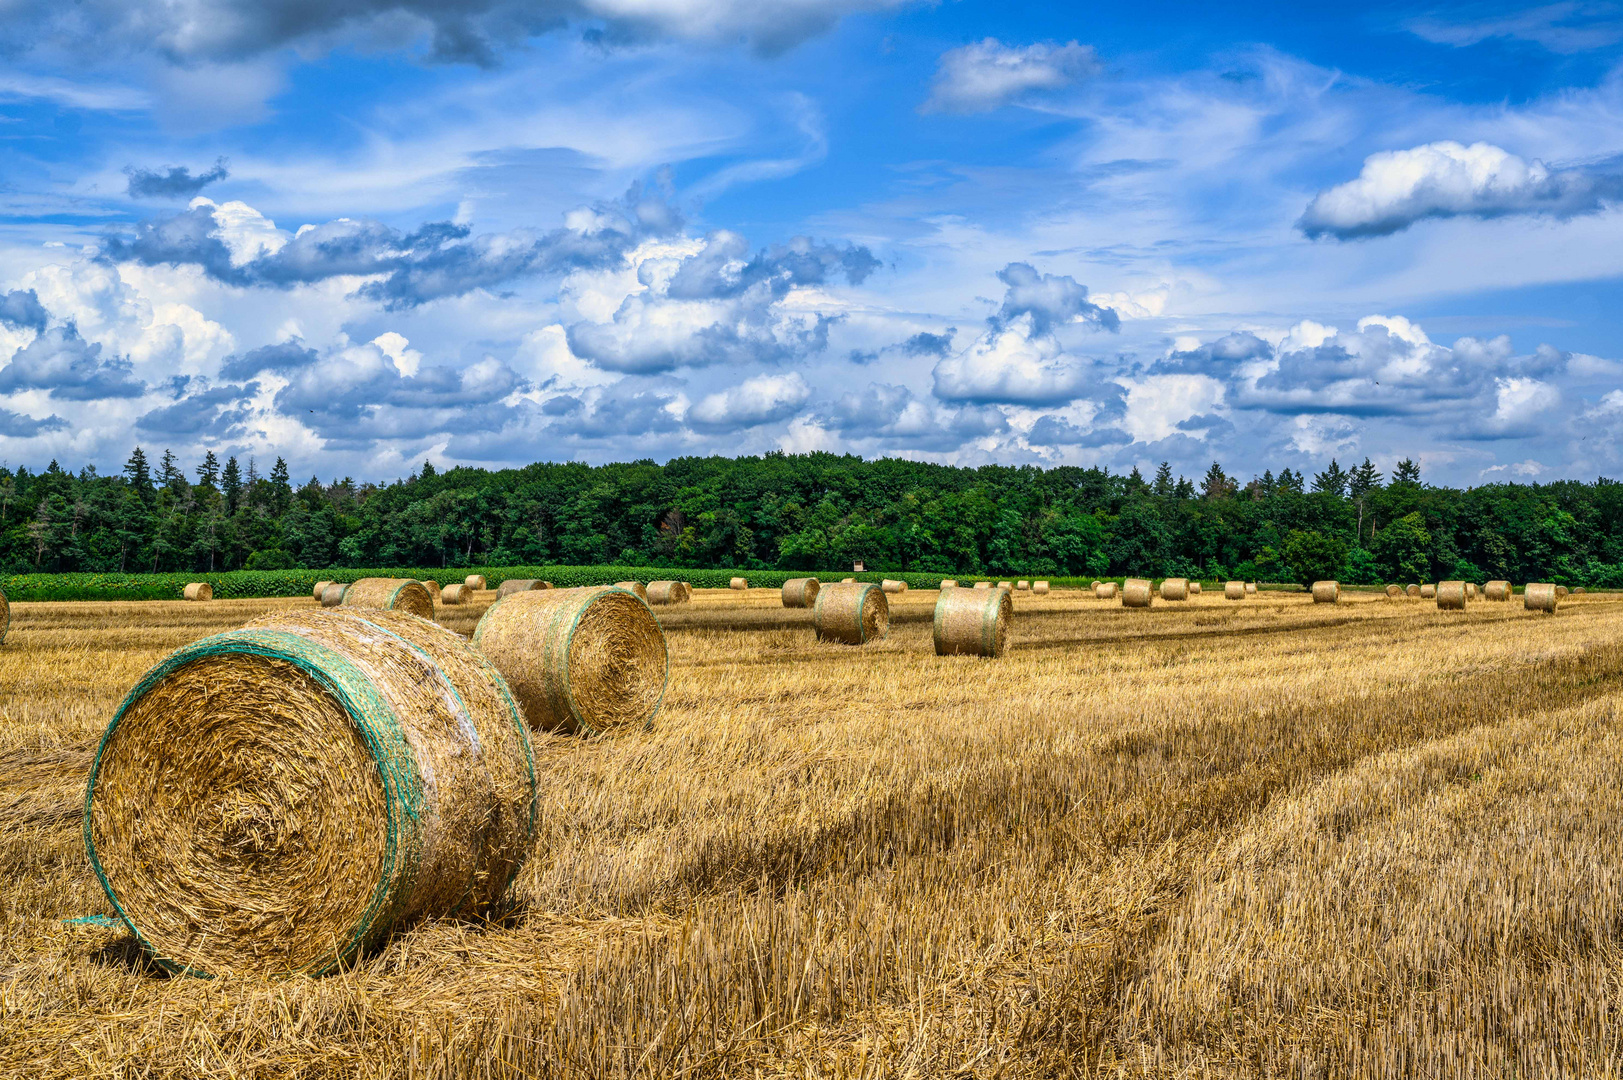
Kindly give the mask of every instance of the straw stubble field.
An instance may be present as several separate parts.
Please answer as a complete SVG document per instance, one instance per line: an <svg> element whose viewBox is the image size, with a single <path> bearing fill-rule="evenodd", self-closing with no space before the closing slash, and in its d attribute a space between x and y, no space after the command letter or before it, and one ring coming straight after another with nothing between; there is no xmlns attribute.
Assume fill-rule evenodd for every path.
<svg viewBox="0 0 1623 1080"><path fill-rule="evenodd" d="M170 979L144 965L123 930L63 920L111 911L82 854L82 784L94 741L128 687L169 649L298 601L19 605L0 657L0 1074L33 1076L511 1076L1606 1075L1621 1071L1623 868L1623 599L1584 595L1551 617L1485 601L1453 614L1428 603L1349 593L1336 606L1269 592L1237 604L1215 594L1141 611L1073 592L1018 597L1009 651L1000 661L932 655L932 591L893 595L889 638L859 649L814 641L809 610L783 610L777 590L713 591L660 615L670 639L671 685L655 729L595 739L539 734L540 837L510 913L497 923L429 922L400 933L356 966L323 980ZM445 624L469 634L486 601L438 610Z"/></svg>

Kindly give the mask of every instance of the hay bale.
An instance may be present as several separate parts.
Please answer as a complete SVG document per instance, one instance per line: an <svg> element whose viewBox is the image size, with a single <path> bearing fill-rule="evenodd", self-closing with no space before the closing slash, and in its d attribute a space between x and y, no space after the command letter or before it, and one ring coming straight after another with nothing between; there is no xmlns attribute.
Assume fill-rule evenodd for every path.
<svg viewBox="0 0 1623 1080"><path fill-rule="evenodd" d="M1587 591L1585 587L1576 587L1571 590L1571 595L1575 596L1585 594ZM0 630L0 638L3 638L3 630ZM3 603L3 597L0 597L0 603Z"/></svg>
<svg viewBox="0 0 1623 1080"><path fill-rule="evenodd" d="M1385 589L1385 595L1392 599L1402 598L1404 595L1404 590L1399 586L1395 584L1389 584Z"/></svg>
<svg viewBox="0 0 1623 1080"><path fill-rule="evenodd" d="M857 580L853 577L847 577L841 579L841 583L853 583Z"/></svg>
<svg viewBox="0 0 1623 1080"><path fill-rule="evenodd" d="M463 605L470 601L473 592L464 584L456 584L444 587L441 593L441 602L446 605Z"/></svg>
<svg viewBox="0 0 1623 1080"><path fill-rule="evenodd" d="M1435 598L1436 592L1436 585L1428 583L1420 586L1420 597L1424 599L1431 599Z"/></svg>
<svg viewBox="0 0 1623 1080"><path fill-rule="evenodd" d="M614 583L614 587L622 589L633 593L646 604L648 600L648 596L646 587L643 583L636 581L624 581Z"/></svg>
<svg viewBox="0 0 1623 1080"><path fill-rule="evenodd" d="M340 606L345 592L349 587L347 583L335 582L330 584L323 592L321 600L322 608L332 608Z"/></svg>
<svg viewBox="0 0 1623 1080"><path fill-rule="evenodd" d="M1338 582L1331 580L1314 582L1310 588L1314 604L1326 603L1334 604L1339 602L1340 591Z"/></svg>
<svg viewBox="0 0 1623 1080"><path fill-rule="evenodd" d="M1015 585L1015 589L1018 591L1030 591L1030 584L1029 580L1018 580Z"/></svg>
<svg viewBox="0 0 1623 1080"><path fill-rule="evenodd" d="M395 925L455 913L482 916L500 907L534 837L537 791L530 741L515 701L496 670L457 634L400 612L351 608L333 612L282 612L185 646L150 670L124 700L105 732L90 771L83 828L89 860L121 919L164 968L197 974L321 974L366 951Z"/></svg>
<svg viewBox="0 0 1623 1080"><path fill-rule="evenodd" d="M593 734L631 727L651 727L668 683L668 652L663 631L645 602L627 589L594 587L519 592L497 601L476 625L472 641L509 682L531 728Z"/></svg>
<svg viewBox="0 0 1623 1080"><path fill-rule="evenodd" d="M957 583L956 579L943 579L940 583L938 587L941 590L945 590L957 587ZM855 579L847 579L847 581Z"/></svg>
<svg viewBox="0 0 1623 1080"><path fill-rule="evenodd" d="M992 588L992 583L988 581L978 581L974 583L974 589L979 590L988 590Z"/></svg>
<svg viewBox="0 0 1623 1080"><path fill-rule="evenodd" d="M1102 582L1095 585L1094 590L1094 594L1097 598L1107 600L1113 599L1117 596L1118 588L1114 582Z"/></svg>
<svg viewBox="0 0 1623 1080"><path fill-rule="evenodd" d="M431 598L438 601L442 591L442 586L437 580L431 579L424 579L419 581L430 594Z"/></svg>
<svg viewBox="0 0 1623 1080"><path fill-rule="evenodd" d="M1012 591L1014 585L1009 581L999 581L996 587L1001 590L1008 591Z"/></svg>
<svg viewBox="0 0 1623 1080"><path fill-rule="evenodd" d="M1121 590L1121 603L1124 608L1148 608L1152 606L1155 593L1149 580L1128 578L1124 583ZM1113 594L1114 590L1113 583L1109 583Z"/></svg>
<svg viewBox="0 0 1623 1080"><path fill-rule="evenodd" d="M1096 579L1091 582L1089 586L1091 590L1097 590L1102 583Z"/></svg>
<svg viewBox="0 0 1623 1080"><path fill-rule="evenodd" d="M2 589L0 591L0 644L3 644L9 627L9 620L10 616L8 599Z"/></svg>
<svg viewBox="0 0 1623 1080"><path fill-rule="evenodd" d="M907 592L909 587L905 581L897 579L882 579L881 586L884 592L892 594L901 594Z"/></svg>
<svg viewBox="0 0 1623 1080"><path fill-rule="evenodd" d="M1483 592L1486 600L1503 602L1510 600L1513 594L1513 588L1507 580L1491 580L1485 584Z"/></svg>
<svg viewBox="0 0 1623 1080"><path fill-rule="evenodd" d="M1232 601L1243 601L1246 595L1245 582L1236 580L1234 581L1226 581L1224 589L1224 594L1226 599Z"/></svg>
<svg viewBox="0 0 1623 1080"><path fill-rule="evenodd" d="M936 655L970 655L994 658L1002 656L1005 651L1013 612L1011 596L1007 590L992 590L984 597L976 597L973 590L952 590L942 593L936 605L934 615L934 644Z"/></svg>
<svg viewBox="0 0 1623 1080"><path fill-rule="evenodd" d="M322 600L323 594L327 586L331 585L334 582L328 581L317 581L313 588L313 599L318 603Z"/></svg>
<svg viewBox="0 0 1623 1080"><path fill-rule="evenodd" d="M553 588L551 582L539 579L506 579L495 590L498 598L507 596L516 592L544 590Z"/></svg>
<svg viewBox="0 0 1623 1080"><path fill-rule="evenodd" d="M1163 600L1172 601L1183 601L1189 598L1189 581L1185 578L1169 578L1163 580L1160 586L1159 595Z"/></svg>
<svg viewBox="0 0 1623 1080"><path fill-rule="evenodd" d="M1464 587L1467 600L1473 600L1478 598L1478 587L1473 583L1465 583Z"/></svg>
<svg viewBox="0 0 1623 1080"><path fill-rule="evenodd" d="M1466 609L1467 593L1466 583L1462 581L1444 581L1438 584L1436 592L1436 605L1439 610L1457 610L1462 611Z"/></svg>
<svg viewBox="0 0 1623 1080"><path fill-rule="evenodd" d="M729 588L733 590L747 590L749 586L746 577L730 577Z"/></svg>
<svg viewBox="0 0 1623 1080"><path fill-rule="evenodd" d="M813 608L821 586L818 579L814 577L788 579L783 585L781 590L782 606L786 608Z"/></svg>
<svg viewBox="0 0 1623 1080"><path fill-rule="evenodd" d="M434 614L433 599L420 581L408 579L364 578L350 585L343 594L341 606L401 611L432 621Z"/></svg>
<svg viewBox="0 0 1623 1080"><path fill-rule="evenodd" d="M819 590L816 598L813 618L817 640L853 645L859 645L884 638L888 632L889 610L885 589L871 583L841 583ZM955 594L960 590L950 590L947 595Z"/></svg>
<svg viewBox="0 0 1623 1080"><path fill-rule="evenodd" d="M1556 596L1558 600L1563 600L1567 598L1569 594L1569 590L1565 586L1557 585L1555 588Z"/></svg>
<svg viewBox="0 0 1623 1080"><path fill-rule="evenodd" d="M1411 584L1405 587L1405 595L1411 598L1419 598L1421 594L1421 587L1417 584Z"/></svg>
<svg viewBox="0 0 1623 1080"><path fill-rule="evenodd" d="M1032 590L1035 595L1047 595L1050 591L1050 583L1045 580L1037 580L1032 583Z"/></svg>
<svg viewBox="0 0 1623 1080"><path fill-rule="evenodd" d="M1256 583L1247 583L1245 586L1245 590L1248 595L1257 594L1258 588Z"/></svg>
<svg viewBox="0 0 1623 1080"><path fill-rule="evenodd" d="M482 591L487 589L487 580L483 575L471 574L464 579L464 583L470 591Z"/></svg>
<svg viewBox="0 0 1623 1080"><path fill-rule="evenodd" d="M1192 581L1188 583L1189 596L1197 596L1201 595L1202 589L1201 583L1197 581Z"/></svg>
<svg viewBox="0 0 1623 1080"><path fill-rule="evenodd" d="M183 598L188 601L212 601L213 592L211 584L204 582L195 582L186 585L183 592Z"/></svg>
<svg viewBox="0 0 1623 1080"><path fill-rule="evenodd" d="M1556 585L1546 583L1529 583L1524 588L1524 610L1552 613L1556 611L1561 598L1558 594Z"/></svg>
<svg viewBox="0 0 1623 1080"><path fill-rule="evenodd" d="M688 603L691 599L691 590L685 583L677 581L655 581L648 584L648 604L653 605L675 605Z"/></svg>

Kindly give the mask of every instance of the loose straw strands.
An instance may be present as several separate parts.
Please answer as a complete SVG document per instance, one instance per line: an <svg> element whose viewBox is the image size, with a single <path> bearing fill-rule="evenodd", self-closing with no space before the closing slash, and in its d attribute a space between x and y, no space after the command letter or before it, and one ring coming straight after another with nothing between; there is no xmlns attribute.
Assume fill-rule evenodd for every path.
<svg viewBox="0 0 1623 1080"><path fill-rule="evenodd" d="M162 966L192 973L321 974L363 951L396 924L459 912L479 916L500 905L533 837L537 792L528 733L502 678L459 635L401 613L361 608L332 612L284 612L181 648L146 674L118 709L100 744L89 777L84 832L90 863L119 915Z"/></svg>
<svg viewBox="0 0 1623 1080"><path fill-rule="evenodd" d="M1340 593L1339 582L1331 580L1321 580L1313 583L1311 587L1311 595L1315 604L1327 603L1334 604L1339 603Z"/></svg>
<svg viewBox="0 0 1623 1080"><path fill-rule="evenodd" d="M1551 613L1556 611L1561 598L1557 592L1557 586L1547 583L1529 583L1524 588L1524 610Z"/></svg>
<svg viewBox="0 0 1623 1080"><path fill-rule="evenodd" d="M786 608L813 608L821 586L818 579L814 577L788 579L781 587L781 596L782 606Z"/></svg>
<svg viewBox="0 0 1623 1080"><path fill-rule="evenodd" d="M647 602L651 605L677 605L689 603L691 599L691 589L686 583L678 581L656 581L648 583L647 592Z"/></svg>
<svg viewBox="0 0 1623 1080"><path fill-rule="evenodd" d="M1013 614L1012 600L1007 590L997 589L978 596L975 591L952 590L942 593L937 602L934 614L934 647L937 655L970 655L994 658L1002 656L1005 652Z"/></svg>
<svg viewBox="0 0 1623 1080"><path fill-rule="evenodd" d="M426 619L432 620L434 616L433 598L419 580L406 579L363 578L349 586L342 596L342 606L348 608L356 607L400 611Z"/></svg>
<svg viewBox="0 0 1623 1080"><path fill-rule="evenodd" d="M183 598L188 601L208 601L213 599L212 585L206 582L188 583L183 590Z"/></svg>
<svg viewBox="0 0 1623 1080"><path fill-rule="evenodd" d="M889 618L888 601L883 587L869 583L842 583L826 586L818 592L814 606L813 619L817 640L858 646L887 636ZM953 589L942 595L973 594L974 590Z"/></svg>
<svg viewBox="0 0 1623 1080"><path fill-rule="evenodd" d="M633 593L614 586L518 592L497 602L480 618L472 641L508 681L532 729L596 733L651 725L663 699L668 677L668 654L664 633L645 602Z"/></svg>
<svg viewBox="0 0 1623 1080"><path fill-rule="evenodd" d="M1439 610L1455 610L1462 611L1466 609L1467 595L1466 583L1462 581L1444 581L1438 584L1436 595L1436 605Z"/></svg>
<svg viewBox="0 0 1623 1080"><path fill-rule="evenodd" d="M1152 606L1154 592L1150 580L1129 578L1125 580L1121 590L1121 601L1123 607L1132 608L1148 608Z"/></svg>

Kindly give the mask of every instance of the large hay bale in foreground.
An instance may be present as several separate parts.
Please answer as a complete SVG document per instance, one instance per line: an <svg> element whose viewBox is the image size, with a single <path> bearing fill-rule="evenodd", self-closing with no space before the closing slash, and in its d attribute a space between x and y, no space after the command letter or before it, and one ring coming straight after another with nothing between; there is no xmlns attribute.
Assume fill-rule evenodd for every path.
<svg viewBox="0 0 1623 1080"><path fill-rule="evenodd" d="M347 583L335 582L328 585L322 594L321 601L323 608L333 608L341 605L345 593L349 587Z"/></svg>
<svg viewBox="0 0 1623 1080"><path fill-rule="evenodd" d="M1161 584L1159 592L1161 599L1169 601L1182 601L1187 600L1190 594L1189 589L1189 581L1185 578L1166 578Z"/></svg>
<svg viewBox="0 0 1623 1080"><path fill-rule="evenodd" d="M939 598L934 611L934 647L937 655L971 655L994 658L1002 656L1006 648L1013 610L1009 591L998 589L978 597L973 590L944 592Z"/></svg>
<svg viewBox="0 0 1623 1080"><path fill-rule="evenodd" d="M348 608L355 607L402 611L429 620L434 618L434 600L420 581L409 579L363 578L350 585L343 595L342 606Z"/></svg>
<svg viewBox="0 0 1623 1080"><path fill-rule="evenodd" d="M1245 583L1242 581L1227 581L1225 584L1224 593L1226 600L1237 601L1243 601L1246 594Z"/></svg>
<svg viewBox="0 0 1623 1080"><path fill-rule="evenodd" d="M786 608L813 608L821 586L819 580L814 577L787 579L781 589L782 606Z"/></svg>
<svg viewBox="0 0 1623 1080"><path fill-rule="evenodd" d="M419 581L427 590L432 598L437 601L440 597L442 592L442 586L437 580L431 579L423 579Z"/></svg>
<svg viewBox="0 0 1623 1080"><path fill-rule="evenodd" d="M1032 583L1032 592L1036 595L1047 595L1050 591L1050 582L1046 580L1037 580Z"/></svg>
<svg viewBox="0 0 1623 1080"><path fill-rule="evenodd" d="M0 644L3 644L9 627L9 620L10 616L8 599L3 591L0 591Z"/></svg>
<svg viewBox="0 0 1623 1080"><path fill-rule="evenodd" d="M1557 609L1561 597L1557 594L1557 586L1547 583L1529 583L1524 588L1524 610L1554 613Z"/></svg>
<svg viewBox="0 0 1623 1080"><path fill-rule="evenodd" d="M884 592L891 594L898 594L905 593L908 589L908 585L905 580L893 579L882 579L881 586Z"/></svg>
<svg viewBox="0 0 1623 1080"><path fill-rule="evenodd" d="M1462 581L1444 581L1438 584L1436 595L1436 605L1439 610L1457 610L1462 611L1466 609L1467 593L1466 584Z"/></svg>
<svg viewBox="0 0 1623 1080"><path fill-rule="evenodd" d="M313 599L319 603L322 599L326 588L334 582L325 580L316 582L313 588Z"/></svg>
<svg viewBox="0 0 1623 1080"><path fill-rule="evenodd" d="M471 591L484 591L487 587L487 580L483 575L473 574L467 576L464 580L464 585Z"/></svg>
<svg viewBox="0 0 1623 1080"><path fill-rule="evenodd" d="M1424 599L1431 599L1435 598L1436 592L1436 588L1435 584L1428 583L1420 586L1420 597Z"/></svg>
<svg viewBox="0 0 1623 1080"><path fill-rule="evenodd" d="M1124 581L1121 591L1121 598L1122 606L1128 608L1148 608L1152 606L1154 593L1150 580L1129 578Z"/></svg>
<svg viewBox="0 0 1623 1080"><path fill-rule="evenodd" d="M676 605L688 603L691 599L691 589L686 583L678 581L655 581L648 584L648 604L653 605Z"/></svg>
<svg viewBox="0 0 1623 1080"><path fill-rule="evenodd" d="M1395 584L1389 584L1384 590L1387 597L1394 599L1404 597L1404 592L1402 587Z"/></svg>
<svg viewBox="0 0 1623 1080"><path fill-rule="evenodd" d="M668 679L668 653L664 632L644 601L630 590L603 586L520 592L499 600L487 610L474 630L473 642L507 679L531 728L592 734L630 727L650 727L660 706Z"/></svg>
<svg viewBox="0 0 1623 1080"><path fill-rule="evenodd" d="M458 912L479 917L499 907L534 838L537 788L528 732L503 679L461 636L404 613L367 609L279 613L185 646L148 671L120 706L101 741L89 777L83 833L90 862L120 917L165 969L195 973L320 974L365 951L395 925Z"/></svg>
<svg viewBox="0 0 1623 1080"><path fill-rule="evenodd" d="M1507 580L1491 580L1485 584L1483 593L1486 600L1503 602L1510 600L1513 594L1513 588Z"/></svg>
<svg viewBox="0 0 1623 1080"><path fill-rule="evenodd" d="M551 582L539 579L506 579L495 589L498 599L522 591L533 591L544 590L554 588Z"/></svg>
<svg viewBox="0 0 1623 1080"><path fill-rule="evenodd" d="M648 600L648 595L646 586L642 583L638 581L623 581L614 583L614 587L628 591L633 593L646 604Z"/></svg>
<svg viewBox="0 0 1623 1080"><path fill-rule="evenodd" d="M1325 603L1334 604L1339 602L1340 591L1338 582L1331 580L1315 581L1311 587L1311 595L1315 604Z"/></svg>
<svg viewBox="0 0 1623 1080"><path fill-rule="evenodd" d="M1113 582L1101 582L1094 585L1094 594L1097 598L1107 600L1116 598L1118 591L1118 586Z"/></svg>
<svg viewBox="0 0 1623 1080"><path fill-rule="evenodd" d="M888 601L883 587L870 583L841 583L820 590L816 599L813 618L817 640L856 645L883 639L888 633ZM946 595L956 594L961 590L950 590Z"/></svg>
<svg viewBox="0 0 1623 1080"><path fill-rule="evenodd" d="M748 589L748 583L745 577L735 577L730 578L729 585L729 589L742 591Z"/></svg>
<svg viewBox="0 0 1623 1080"><path fill-rule="evenodd" d="M183 598L187 601L210 601L213 597L212 585L206 582L195 582L186 585L183 592Z"/></svg>

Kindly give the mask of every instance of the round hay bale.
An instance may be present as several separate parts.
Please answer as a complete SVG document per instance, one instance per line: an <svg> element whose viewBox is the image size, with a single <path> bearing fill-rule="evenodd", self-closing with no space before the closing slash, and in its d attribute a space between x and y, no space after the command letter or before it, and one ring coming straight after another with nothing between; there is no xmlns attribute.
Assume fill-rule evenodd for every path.
<svg viewBox="0 0 1623 1080"><path fill-rule="evenodd" d="M1189 596L1197 596L1201 595L1202 589L1201 583L1197 581L1192 581L1188 583Z"/></svg>
<svg viewBox="0 0 1623 1080"><path fill-rule="evenodd" d="M594 587L518 592L495 602L476 626L472 641L509 682L531 728L595 734L628 727L651 727L668 683L668 651L663 631L645 602L627 589Z"/></svg>
<svg viewBox="0 0 1623 1080"><path fill-rule="evenodd" d="M1436 592L1436 585L1428 583L1420 586L1420 596L1424 599L1431 599L1435 598Z"/></svg>
<svg viewBox="0 0 1623 1080"><path fill-rule="evenodd" d="M1421 587L1417 584L1411 584L1405 587L1405 595L1411 598L1419 598L1421 594Z"/></svg>
<svg viewBox="0 0 1623 1080"><path fill-rule="evenodd" d="M1029 580L1020 580L1015 583L1015 589L1018 591L1029 591L1031 586Z"/></svg>
<svg viewBox="0 0 1623 1080"><path fill-rule="evenodd" d="M938 587L941 590L945 590L957 587L958 582L954 579L943 579ZM855 579L846 579L850 581Z"/></svg>
<svg viewBox="0 0 1623 1080"><path fill-rule="evenodd" d="M1473 583L1464 583L1464 589L1467 600L1478 599L1478 587Z"/></svg>
<svg viewBox="0 0 1623 1080"><path fill-rule="evenodd" d="M892 594L898 594L905 593L908 589L908 585L905 581L896 579L882 579L881 586L884 592Z"/></svg>
<svg viewBox="0 0 1623 1080"><path fill-rule="evenodd" d="M749 586L746 577L730 577L729 588L733 590L747 590Z"/></svg>
<svg viewBox="0 0 1623 1080"><path fill-rule="evenodd" d="M147 673L120 706L101 740L89 776L83 834L90 863L119 915L160 964L174 973L322 974L363 952L397 924L456 913L481 916L499 908L534 838L537 790L530 740L516 703L497 671L459 635L403 613L368 609L281 612L180 648Z"/></svg>
<svg viewBox="0 0 1623 1080"><path fill-rule="evenodd" d="M648 600L647 588L644 584L638 581L623 581L614 583L614 587L628 591L633 593L646 604Z"/></svg>
<svg viewBox="0 0 1623 1080"><path fill-rule="evenodd" d="M996 587L1001 590L1008 591L1012 591L1014 585L1009 581L999 581Z"/></svg>
<svg viewBox="0 0 1623 1080"><path fill-rule="evenodd" d="M1148 608L1152 606L1153 600L1155 594L1150 581L1142 579L1127 578L1121 589L1121 603L1124 608ZM1110 589L1114 592L1114 583L1109 583Z"/></svg>
<svg viewBox="0 0 1623 1080"><path fill-rule="evenodd" d="M1571 595L1575 596L1585 594L1587 590L1585 587L1576 587L1571 590ZM0 637L3 637L3 630L0 630ZM0 603L3 603L3 597L0 597Z"/></svg>
<svg viewBox="0 0 1623 1080"><path fill-rule="evenodd" d="M184 589L183 596L186 601L211 601L213 594L212 585L206 582L188 583Z"/></svg>
<svg viewBox="0 0 1623 1080"><path fill-rule="evenodd" d="M1190 594L1188 580L1184 578L1166 578L1160 585L1159 594L1161 599L1169 601L1182 601L1187 600Z"/></svg>
<svg viewBox="0 0 1623 1080"><path fill-rule="evenodd" d="M332 608L340 606L345 592L349 587L347 583L335 582L330 584L323 592L321 600L323 608Z"/></svg>
<svg viewBox="0 0 1623 1080"><path fill-rule="evenodd" d="M889 613L887 597L883 588L872 583L842 583L819 590L816 597L813 619L817 640L853 645L859 645L884 638L888 632ZM958 590L950 590L947 595L957 594Z"/></svg>
<svg viewBox="0 0 1623 1080"><path fill-rule="evenodd" d="M1326 603L1334 604L1339 602L1340 591L1338 582L1331 580L1314 582L1310 588L1314 604Z"/></svg>
<svg viewBox="0 0 1623 1080"><path fill-rule="evenodd" d="M796 578L785 581L781 589L782 606L786 608L810 608L814 606L821 586L816 577Z"/></svg>
<svg viewBox="0 0 1623 1080"><path fill-rule="evenodd" d="M9 603L3 590L0 590L0 644L3 644L9 627Z"/></svg>
<svg viewBox="0 0 1623 1080"><path fill-rule="evenodd" d="M841 579L841 583L853 583L857 580L853 577L847 577Z"/></svg>
<svg viewBox="0 0 1623 1080"><path fill-rule="evenodd" d="M1259 591L1256 583L1246 583L1245 588L1245 592L1249 595L1255 594Z"/></svg>
<svg viewBox="0 0 1623 1080"><path fill-rule="evenodd" d="M327 586L331 585L332 581L317 581L313 588L313 599L318 603L322 600L323 594Z"/></svg>
<svg viewBox="0 0 1623 1080"><path fill-rule="evenodd" d="M484 591L487 587L487 583L486 579L483 575L473 574L468 576L464 579L464 583L470 591Z"/></svg>
<svg viewBox="0 0 1623 1080"><path fill-rule="evenodd" d="M1555 613L1561 598L1557 592L1557 586L1547 583L1529 583L1524 588L1524 610Z"/></svg>
<svg viewBox="0 0 1623 1080"><path fill-rule="evenodd" d="M1101 582L1096 579L1090 583L1090 589L1096 590L1100 586Z"/></svg>
<svg viewBox="0 0 1623 1080"><path fill-rule="evenodd" d="M401 611L429 620L434 616L433 598L419 581L407 579L365 578L350 585L343 594L341 606Z"/></svg>
<svg viewBox="0 0 1623 1080"><path fill-rule="evenodd" d="M992 588L992 583L988 581L976 581L973 586L975 590L988 590Z"/></svg>
<svg viewBox="0 0 1623 1080"><path fill-rule="evenodd" d="M1385 595L1393 599L1404 597L1404 590L1399 586L1395 584L1389 584L1385 589Z"/></svg>
<svg viewBox="0 0 1623 1080"><path fill-rule="evenodd" d="M992 590L984 597L976 597L973 590L950 590L939 597L934 614L934 644L936 655L970 655L995 658L1002 656L1006 649L1013 610L1011 597L1007 590Z"/></svg>
<svg viewBox="0 0 1623 1080"><path fill-rule="evenodd" d="M1032 583L1032 590L1035 595L1047 595L1050 591L1050 583L1045 580L1037 580Z"/></svg>
<svg viewBox="0 0 1623 1080"><path fill-rule="evenodd" d="M648 584L648 604L653 605L678 605L690 602L691 590L685 583L677 581L655 581Z"/></svg>
<svg viewBox="0 0 1623 1080"><path fill-rule="evenodd" d="M1226 581L1224 589L1224 594L1226 599L1232 601L1243 601L1246 594L1245 583L1242 581Z"/></svg>
<svg viewBox="0 0 1623 1080"><path fill-rule="evenodd" d="M1094 593L1097 598L1107 600L1116 598L1118 591L1118 586L1113 582L1103 582L1095 585L1094 589Z"/></svg>
<svg viewBox="0 0 1623 1080"><path fill-rule="evenodd" d="M1461 581L1444 581L1438 584L1436 592L1436 605L1439 610L1465 610L1467 598L1466 582Z"/></svg>
<svg viewBox="0 0 1623 1080"><path fill-rule="evenodd" d="M1557 585L1555 588L1556 595L1558 600L1564 600L1570 595L1568 590L1565 586Z"/></svg>
<svg viewBox="0 0 1623 1080"><path fill-rule="evenodd" d="M471 590L464 584L454 584L443 588L440 599L444 605L462 605L468 603L471 598Z"/></svg>
<svg viewBox="0 0 1623 1080"><path fill-rule="evenodd" d="M1486 583L1483 590L1484 598L1490 601L1509 601L1513 593L1512 585L1507 580L1491 580Z"/></svg>
<svg viewBox="0 0 1623 1080"><path fill-rule="evenodd" d="M441 584L436 580L432 579L423 579L420 582L430 594L431 598L437 601L441 597L442 588Z"/></svg>
<svg viewBox="0 0 1623 1080"><path fill-rule="evenodd" d="M495 589L498 599L521 591L532 591L550 589L554 586L549 582L539 579L506 579Z"/></svg>

